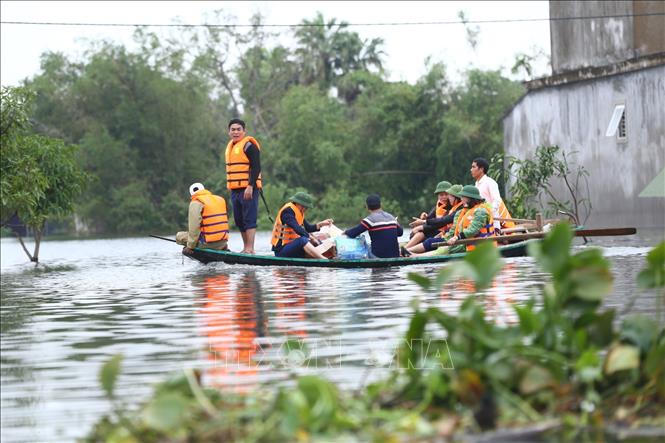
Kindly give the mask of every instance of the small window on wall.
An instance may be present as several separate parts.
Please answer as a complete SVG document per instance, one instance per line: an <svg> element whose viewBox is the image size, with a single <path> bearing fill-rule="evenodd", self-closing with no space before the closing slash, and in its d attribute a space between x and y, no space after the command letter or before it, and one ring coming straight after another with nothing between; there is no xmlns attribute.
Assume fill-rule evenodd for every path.
<svg viewBox="0 0 665 443"><path fill-rule="evenodd" d="M616 105L606 131L606 137L612 137L617 136L617 140L621 141L626 140L626 127L625 104Z"/></svg>
<svg viewBox="0 0 665 443"><path fill-rule="evenodd" d="M625 141L626 139L626 110L624 109L622 116L619 122L617 134L617 140L621 141Z"/></svg>

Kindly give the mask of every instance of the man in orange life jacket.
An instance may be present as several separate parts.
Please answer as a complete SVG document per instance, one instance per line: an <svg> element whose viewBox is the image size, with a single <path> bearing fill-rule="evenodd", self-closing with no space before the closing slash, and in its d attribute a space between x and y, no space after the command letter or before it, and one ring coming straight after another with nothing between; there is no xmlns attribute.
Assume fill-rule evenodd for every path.
<svg viewBox="0 0 665 443"><path fill-rule="evenodd" d="M320 242L309 233L318 231L321 227L332 225L333 219L327 219L315 224L310 224L305 218L306 211L313 206L314 200L312 196L304 192L296 192L289 200L278 212L273 229L271 243L275 256L284 257L304 258L307 256L320 259L328 259L315 249ZM314 244L310 243L311 240Z"/></svg>
<svg viewBox="0 0 665 443"><path fill-rule="evenodd" d="M515 222L500 221L495 218L512 218L501 197L497 182L487 175L489 164L486 159L479 157L473 160L470 170L471 175L476 181L475 186L479 191L480 195L484 198L492 210L492 214L494 218L494 226L496 230L515 227Z"/></svg>
<svg viewBox="0 0 665 443"><path fill-rule="evenodd" d="M222 197L213 194L200 183L194 183L190 187L191 200L188 213L188 231L181 231L176 234L176 243L184 245L183 253L187 255L192 253L194 248L202 248L224 250L228 249L229 230L226 203Z"/></svg>
<svg viewBox="0 0 665 443"><path fill-rule="evenodd" d="M257 223L259 193L262 187L260 156L260 145L256 139L246 134L245 121L238 119L231 119L228 125L228 132L231 139L226 147L225 156L227 187L231 192L231 202L235 223L241 233L243 241L243 248L242 253L255 254L254 246Z"/></svg>

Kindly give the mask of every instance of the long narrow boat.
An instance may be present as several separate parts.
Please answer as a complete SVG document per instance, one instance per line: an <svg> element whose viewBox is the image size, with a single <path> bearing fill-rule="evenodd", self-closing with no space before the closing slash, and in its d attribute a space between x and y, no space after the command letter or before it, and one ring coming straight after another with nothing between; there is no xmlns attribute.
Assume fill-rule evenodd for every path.
<svg viewBox="0 0 665 443"><path fill-rule="evenodd" d="M290 258L276 257L272 255L251 255L225 251L198 248L193 250L193 254L187 256L206 264L212 262L222 262L230 264L265 266L290 266L336 268L383 268L387 267L422 264L440 263L463 258L467 253L460 253L445 255L402 258L364 259L345 260L341 259L321 260L323 259ZM525 240L497 248L503 257L517 257L526 256L526 246L528 242L537 240Z"/></svg>

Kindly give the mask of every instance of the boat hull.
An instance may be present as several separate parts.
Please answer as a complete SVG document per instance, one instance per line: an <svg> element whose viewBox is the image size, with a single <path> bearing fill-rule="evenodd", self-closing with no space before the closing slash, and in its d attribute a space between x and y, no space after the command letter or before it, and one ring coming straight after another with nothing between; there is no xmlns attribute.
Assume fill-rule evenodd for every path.
<svg viewBox="0 0 665 443"><path fill-rule="evenodd" d="M403 258L405 257L391 258L346 260L336 259L328 260L301 258L294 258L276 257L272 255L253 255L217 250L196 248L189 257L205 264L213 262L223 262L229 264L264 266L287 266L333 268L383 268L399 266L422 264L441 263L464 258L467 253L460 253L447 255ZM527 255L527 246L528 242L539 240L528 240L498 247L502 257L519 257Z"/></svg>

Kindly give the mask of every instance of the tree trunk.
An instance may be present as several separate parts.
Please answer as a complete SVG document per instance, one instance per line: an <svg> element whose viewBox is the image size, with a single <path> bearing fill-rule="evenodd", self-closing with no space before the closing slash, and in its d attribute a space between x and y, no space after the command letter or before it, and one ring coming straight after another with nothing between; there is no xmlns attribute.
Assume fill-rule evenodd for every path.
<svg viewBox="0 0 665 443"><path fill-rule="evenodd" d="M16 232L14 232L14 233L27 256L29 257L30 261L35 261L33 258L33 257L28 250L21 236Z"/></svg>
<svg viewBox="0 0 665 443"><path fill-rule="evenodd" d="M40 227L35 229L35 246L33 255L31 259L31 261L37 263L38 261L39 250L44 228L46 223L42 223Z"/></svg>

